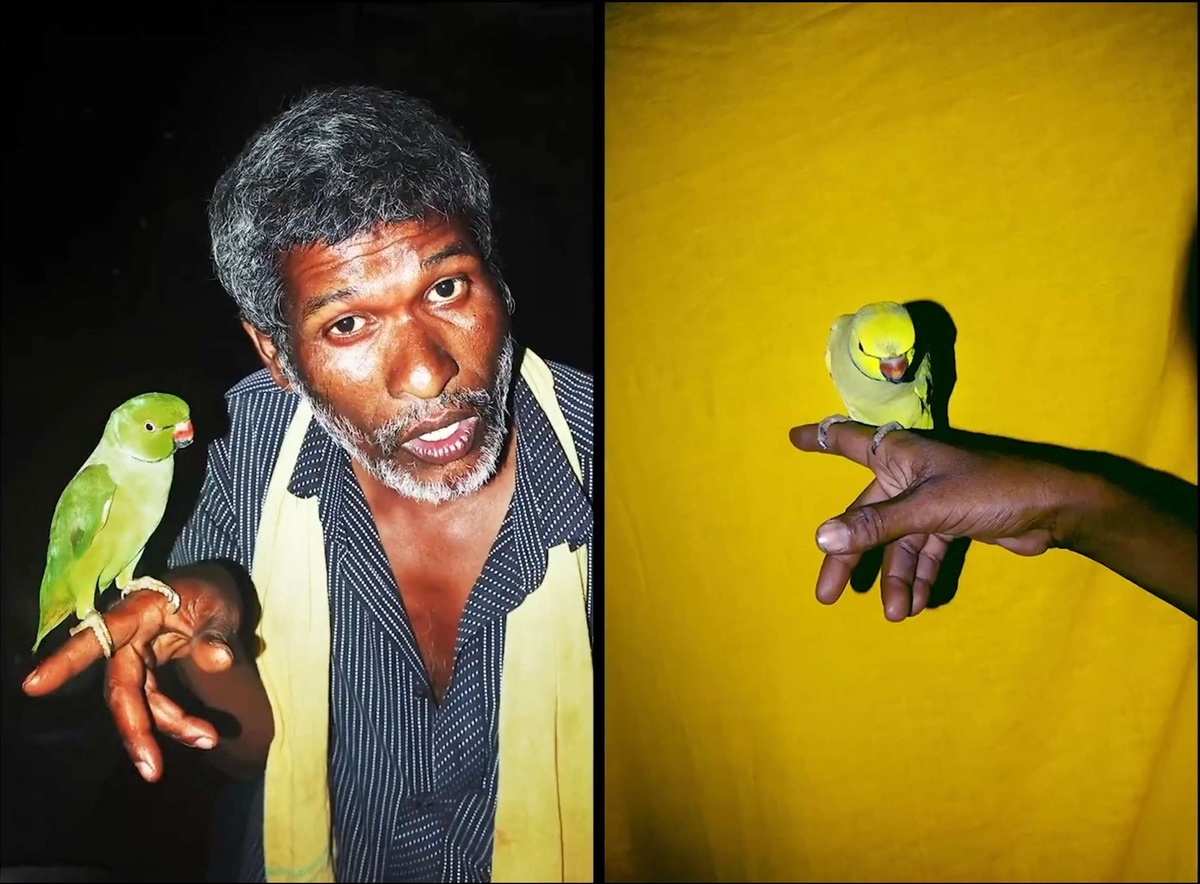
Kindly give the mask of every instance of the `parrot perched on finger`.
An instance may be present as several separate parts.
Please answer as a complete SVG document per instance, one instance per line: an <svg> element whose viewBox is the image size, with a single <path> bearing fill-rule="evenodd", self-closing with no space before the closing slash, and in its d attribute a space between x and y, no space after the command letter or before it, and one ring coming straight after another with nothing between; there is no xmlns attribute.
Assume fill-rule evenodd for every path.
<svg viewBox="0 0 1200 884"><path fill-rule="evenodd" d="M886 433L898 428L933 429L933 419L930 407L931 373L929 355L925 354L910 380L906 380L915 354L915 327L905 306L892 302L878 302L863 306L856 313L839 316L833 323L827 338L825 365L850 416L835 415L822 421L818 430L819 443L824 447L828 426L836 422L852 420L878 427L872 442L872 452Z"/></svg>
<svg viewBox="0 0 1200 884"><path fill-rule="evenodd" d="M41 582L39 624L33 652L50 632L73 613L80 621L70 635L91 627L107 658L113 652L112 638L95 606L96 596L115 581L123 596L137 589L152 589L164 593L176 608L179 599L171 588L152 578L132 578L147 543L163 518L173 478L174 452L192 443L193 431L188 404L174 395L148 392L126 401L110 414L100 442L62 492L52 518L45 571Z"/></svg>

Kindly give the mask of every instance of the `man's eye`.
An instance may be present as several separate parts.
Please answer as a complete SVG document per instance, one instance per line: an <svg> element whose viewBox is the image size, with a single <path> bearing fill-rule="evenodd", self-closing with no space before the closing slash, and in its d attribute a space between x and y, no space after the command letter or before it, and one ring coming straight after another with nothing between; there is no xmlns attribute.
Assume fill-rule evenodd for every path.
<svg viewBox="0 0 1200 884"><path fill-rule="evenodd" d="M433 286L429 291L429 295L432 300L436 302L443 302L459 296L465 292L467 285L467 281L462 278L454 278L440 281Z"/></svg>
<svg viewBox="0 0 1200 884"><path fill-rule="evenodd" d="M336 336L348 336L360 330L365 322L362 316L347 316L337 321L330 327L330 331Z"/></svg>

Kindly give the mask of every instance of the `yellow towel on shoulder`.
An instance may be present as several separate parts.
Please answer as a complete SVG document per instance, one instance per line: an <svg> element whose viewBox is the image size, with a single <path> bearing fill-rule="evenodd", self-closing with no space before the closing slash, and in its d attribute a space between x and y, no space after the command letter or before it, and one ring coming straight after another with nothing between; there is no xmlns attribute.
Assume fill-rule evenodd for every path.
<svg viewBox="0 0 1200 884"><path fill-rule="evenodd" d="M563 544L550 550L544 581L507 617L499 712L499 776L492 880L499 882L591 882L593 869L593 669L586 615L587 545L572 552ZM311 416L307 403L302 401L287 431L268 487L251 573L261 604L259 671L272 706L275 732L267 763L264 802L264 848L267 882L334 882L334 844L328 782L330 619L324 540L317 498L299 499L287 490ZM583 478L574 444L554 393L552 373L540 358L526 350L520 371L552 426L577 476Z"/></svg>

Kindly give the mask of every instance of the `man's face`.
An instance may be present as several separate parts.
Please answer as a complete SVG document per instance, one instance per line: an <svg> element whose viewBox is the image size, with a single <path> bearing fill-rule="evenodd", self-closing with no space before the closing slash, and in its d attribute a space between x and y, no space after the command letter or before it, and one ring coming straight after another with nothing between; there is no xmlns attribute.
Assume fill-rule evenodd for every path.
<svg viewBox="0 0 1200 884"><path fill-rule="evenodd" d="M475 492L495 473L507 431L506 401L513 367L505 304L463 224L437 219L427 223L409 222L385 225L334 246L314 245L291 251L280 263L286 291L284 311L291 333L291 360L252 329L251 334L275 377L309 399L317 421L374 477L405 497L435 503Z"/></svg>

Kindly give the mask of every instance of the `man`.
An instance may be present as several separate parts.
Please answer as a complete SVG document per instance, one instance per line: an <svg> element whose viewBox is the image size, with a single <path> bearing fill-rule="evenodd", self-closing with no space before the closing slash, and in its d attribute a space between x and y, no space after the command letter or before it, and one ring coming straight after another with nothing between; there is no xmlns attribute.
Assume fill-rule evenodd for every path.
<svg viewBox="0 0 1200 884"><path fill-rule="evenodd" d="M318 92L298 102L258 133L217 183L210 211L213 257L222 283L240 307L246 333L265 366L228 392L230 434L212 445L200 499L171 556L166 582L177 594L137 591L106 614L114 648L101 648L93 632L74 637L26 681L27 693L45 694L108 651L108 702L131 757L147 781L161 776L161 756L149 726L210 753L224 770L260 783L241 862L242 878L269 881L592 880L591 378L518 348L509 336L510 295L496 268L491 241L489 184L479 162L453 129L419 100L370 88ZM159 691L153 669L170 660L204 703L237 719L237 733L221 738L211 723L189 715ZM247 574L262 613L257 625L238 588ZM255 628L250 643L237 635L247 625Z"/></svg>

